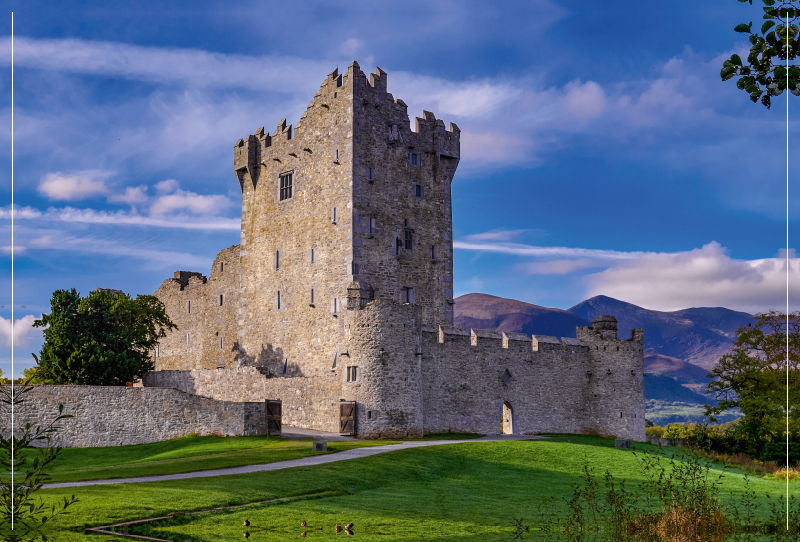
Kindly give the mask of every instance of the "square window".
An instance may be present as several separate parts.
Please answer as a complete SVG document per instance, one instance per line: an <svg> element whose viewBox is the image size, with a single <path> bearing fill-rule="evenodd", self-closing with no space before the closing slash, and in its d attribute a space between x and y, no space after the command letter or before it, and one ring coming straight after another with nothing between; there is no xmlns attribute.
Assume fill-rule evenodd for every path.
<svg viewBox="0 0 800 542"><path fill-rule="evenodd" d="M420 161L419 154L415 152L411 152L409 156L410 164L413 166L417 166L417 168L420 164Z"/></svg>
<svg viewBox="0 0 800 542"><path fill-rule="evenodd" d="M280 175L280 183L279 200L282 201L292 198L293 192L293 173L290 172Z"/></svg>
<svg viewBox="0 0 800 542"><path fill-rule="evenodd" d="M408 229L407 228L404 232L404 248L407 250L412 250L413 246L413 234L412 230Z"/></svg>
<svg viewBox="0 0 800 542"><path fill-rule="evenodd" d="M414 289L411 287L403 287L401 290L401 297L402 303L410 304L414 304Z"/></svg>
<svg viewBox="0 0 800 542"><path fill-rule="evenodd" d="M414 196L420 198L424 197L424 190L422 185L414 183Z"/></svg>
<svg viewBox="0 0 800 542"><path fill-rule="evenodd" d="M346 373L347 382L357 382L360 378L360 372L358 366L348 366Z"/></svg>

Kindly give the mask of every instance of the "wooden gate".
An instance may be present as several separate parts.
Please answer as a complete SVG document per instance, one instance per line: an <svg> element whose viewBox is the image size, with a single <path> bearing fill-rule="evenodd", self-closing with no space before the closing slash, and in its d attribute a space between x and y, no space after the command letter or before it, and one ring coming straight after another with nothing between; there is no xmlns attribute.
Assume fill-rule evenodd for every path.
<svg viewBox="0 0 800 542"><path fill-rule="evenodd" d="M340 402L340 419L339 428L340 434L355 436L356 410L356 402Z"/></svg>
<svg viewBox="0 0 800 542"><path fill-rule="evenodd" d="M282 409L282 402L279 400L265 400L265 413L267 428L267 435L281 434L282 425L281 419Z"/></svg>

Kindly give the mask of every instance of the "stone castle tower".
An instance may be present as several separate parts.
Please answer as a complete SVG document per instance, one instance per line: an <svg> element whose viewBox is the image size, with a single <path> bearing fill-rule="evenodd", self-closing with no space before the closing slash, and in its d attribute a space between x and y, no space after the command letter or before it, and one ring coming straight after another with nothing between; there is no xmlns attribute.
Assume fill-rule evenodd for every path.
<svg viewBox="0 0 800 542"><path fill-rule="evenodd" d="M242 194L241 244L219 252L209 276L179 270L156 291L179 330L167 336L155 353L156 371L144 378L146 386L168 386L219 399L244 401L281 399L285 424L332 431L341 431L342 404L355 405L354 433L363 437L403 437L443 431L507 432L588 431L644 438L643 353L640 329L627 341L617 340L613 316L578 331L577 340L453 328L453 274L451 184L460 158L460 130L424 112L411 131L406 104L387 92L387 74L378 68L368 79L354 61L345 73L331 72L294 128L283 119L270 135L262 128L235 143L234 169Z"/></svg>

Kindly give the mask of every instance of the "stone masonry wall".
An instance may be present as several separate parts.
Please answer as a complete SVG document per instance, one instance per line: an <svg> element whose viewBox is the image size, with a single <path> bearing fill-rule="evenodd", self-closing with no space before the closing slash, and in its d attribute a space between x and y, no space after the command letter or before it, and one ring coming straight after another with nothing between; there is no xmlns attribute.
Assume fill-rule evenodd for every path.
<svg viewBox="0 0 800 542"><path fill-rule="evenodd" d="M325 80L294 128L282 119L271 135L262 128L237 142L234 148L234 169L242 191L241 268L241 305L238 317L239 364L244 367L258 367L268 377L293 377L308 382L333 382L332 388L310 386L307 392L339 395L339 374L335 372L334 361L345 348L346 324L344 315L348 286L353 280L352 251L352 77L334 71ZM292 178L291 196L281 200L280 187L281 177L290 174ZM297 423L312 423L313 416L298 416ZM267 391L273 386L260 381Z"/></svg>
<svg viewBox="0 0 800 542"><path fill-rule="evenodd" d="M353 259L359 266L358 281L372 286L376 297L404 301L403 288L413 288L413 303L420 307L422 320L429 325L453 325L453 273L451 184L460 158L460 131L454 123L446 130L443 122L426 110L415 122L415 128L411 130L406 103L388 93L388 74L379 69L367 79L354 62L347 72L353 74L353 150ZM410 236L410 248L405 246L406 235Z"/></svg>
<svg viewBox="0 0 800 542"><path fill-rule="evenodd" d="M238 358L237 319L240 306L239 297L240 271L238 246L233 246L219 252L212 265L209 279L197 272L177 271L174 277L165 281L154 294L165 304L166 312L179 329L169 332L161 342L154 356L156 370L169 369L208 369L220 367L236 367Z"/></svg>
<svg viewBox="0 0 800 542"><path fill-rule="evenodd" d="M168 388L93 386L36 386L24 396L25 402L15 407L15 421L17 428L29 422L35 425L47 424L57 416L59 403L64 405L64 413L75 417L59 421L60 430L56 433L52 444L63 447L113 446L157 442L190 434L236 436L265 434L264 402L219 401ZM1 405L0 416L10 420L9 406Z"/></svg>

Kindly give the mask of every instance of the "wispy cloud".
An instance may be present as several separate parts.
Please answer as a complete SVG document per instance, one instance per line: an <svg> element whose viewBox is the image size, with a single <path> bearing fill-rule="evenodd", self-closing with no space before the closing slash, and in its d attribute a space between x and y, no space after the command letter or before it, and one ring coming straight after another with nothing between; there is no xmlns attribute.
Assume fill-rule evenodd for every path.
<svg viewBox="0 0 800 542"><path fill-rule="evenodd" d="M499 253L523 256L566 256L580 258L589 258L607 260L614 260L635 259L647 253L644 252L627 252L611 250L559 247L534 246L525 244L500 242L496 243L481 243L462 241L453 241L454 249Z"/></svg>
<svg viewBox="0 0 800 542"><path fill-rule="evenodd" d="M105 239L92 236L77 237L73 236L49 235L37 239L35 245L37 249L68 251L80 254L99 254L107 256L138 259L148 261L151 269L162 269L179 266L198 268L205 268L210 264L207 257L194 255L189 253L165 250L158 250L154 248L143 248L137 244L113 239Z"/></svg>
<svg viewBox="0 0 800 542"><path fill-rule="evenodd" d="M563 259L553 260L538 262L531 262L520 264L516 267L529 275L562 275L572 273L583 269L608 267L610 261L606 260L580 259L572 259L570 260Z"/></svg>
<svg viewBox="0 0 800 542"><path fill-rule="evenodd" d="M211 216L205 217L178 214L162 217L154 217L142 215L129 211L107 211L91 209L78 209L69 206L62 208L50 208L43 212L31 207L14 208L15 219L35 219L39 221L50 221L74 223L140 226L197 230L240 230L240 219L235 219ZM0 219L10 219L11 215L10 205L0 208Z"/></svg>
<svg viewBox="0 0 800 542"><path fill-rule="evenodd" d="M217 53L196 49L148 47L115 42L72 39L35 39L16 36L14 44L14 61L16 66L152 82L156 83L209 88L245 88L262 91L269 90L294 93L299 87L309 89L318 84L319 73L327 73L328 63L287 56L252 56ZM0 65L10 65L10 38L2 38L0 42Z"/></svg>

